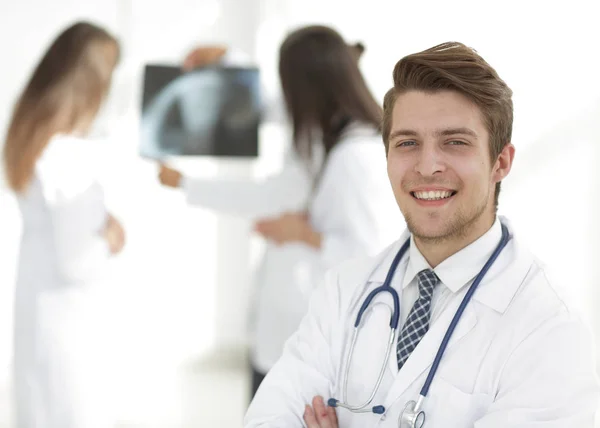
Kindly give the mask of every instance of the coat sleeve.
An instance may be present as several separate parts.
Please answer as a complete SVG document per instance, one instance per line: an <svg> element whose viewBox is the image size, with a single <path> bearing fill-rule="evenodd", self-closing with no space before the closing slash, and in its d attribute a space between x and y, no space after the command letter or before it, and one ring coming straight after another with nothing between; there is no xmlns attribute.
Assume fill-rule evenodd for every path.
<svg viewBox="0 0 600 428"><path fill-rule="evenodd" d="M47 199L55 236L57 264L63 281L67 283L75 283L84 282L96 278L103 270L110 256L108 244L101 234L107 220L107 214L104 204L104 197L102 188L98 183L94 182L85 188L73 193L59 189L55 190L51 198Z"/></svg>
<svg viewBox="0 0 600 428"><path fill-rule="evenodd" d="M281 172L260 181L222 180L204 179L185 177L182 184L188 203L221 212L253 220L263 218L277 216L286 212L304 211L310 193L311 183L308 172L293 153L289 152L286 156Z"/></svg>
<svg viewBox="0 0 600 428"><path fill-rule="evenodd" d="M324 269L328 269L337 264L350 258L376 254L392 242L397 239L402 229L401 215L396 204L387 175L385 155L382 147L379 152L377 143L370 141L366 143L348 143L336 153L332 152L321 181L316 203L326 204L328 208L326 226L322 231L322 244L319 256Z"/></svg>
<svg viewBox="0 0 600 428"><path fill-rule="evenodd" d="M52 144L37 165L37 175L41 183L47 207L51 220L54 237L56 261L61 279L61 283L68 284L85 282L97 278L105 269L110 256L109 246L102 234L108 218L103 188L98 180L98 164L95 160L98 148L92 141L82 140L72 137L63 137Z"/></svg>
<svg viewBox="0 0 600 428"><path fill-rule="evenodd" d="M590 335L582 323L569 314L565 313L560 316L546 322L523 341L512 354L505 366L500 381L499 388L494 401L486 414L474 424L474 428L540 428L593 427L595 414L598 409L599 394Z"/></svg>
<svg viewBox="0 0 600 428"><path fill-rule="evenodd" d="M282 356L266 376L249 408L244 420L244 428L291 428L304 426L303 417L305 405L312 402L313 397L320 395L326 400L332 395L336 370L332 355L331 343L334 336L334 330L339 323L340 296L337 275L332 270L326 274L324 286L317 288L312 297L308 312L301 322L298 330L286 343Z"/></svg>

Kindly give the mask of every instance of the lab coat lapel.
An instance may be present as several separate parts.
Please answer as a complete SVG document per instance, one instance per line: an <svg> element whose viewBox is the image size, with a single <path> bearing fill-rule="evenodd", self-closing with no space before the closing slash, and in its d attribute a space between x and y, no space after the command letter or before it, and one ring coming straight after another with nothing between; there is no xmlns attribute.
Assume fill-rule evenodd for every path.
<svg viewBox="0 0 600 428"><path fill-rule="evenodd" d="M392 373L397 373L396 377L386 399L386 407L388 407L410 387L413 382L423 374L423 372L431 367L442 341L462 299L460 298L446 308L439 318L431 325L429 331L427 332L399 372L397 366L397 358L395 348L389 362ZM468 304L453 334L447 347L445 355L448 355L452 349L460 340L472 330L476 324L477 320L475 312ZM426 376L423 376L424 383ZM420 389L422 385L418 385Z"/></svg>

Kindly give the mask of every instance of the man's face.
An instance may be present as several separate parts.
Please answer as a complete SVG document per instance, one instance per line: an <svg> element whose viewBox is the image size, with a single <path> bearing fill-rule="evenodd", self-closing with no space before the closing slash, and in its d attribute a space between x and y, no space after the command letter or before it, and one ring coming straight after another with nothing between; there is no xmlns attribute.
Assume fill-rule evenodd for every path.
<svg viewBox="0 0 600 428"><path fill-rule="evenodd" d="M466 97L454 91L441 91L432 93L409 91L398 96L393 111L388 153L388 173L397 201L411 232L417 238L436 241L467 235L471 230L492 222L495 214L494 200L495 184L508 173L514 150L509 143L493 166L490 159L489 136L481 110Z"/></svg>

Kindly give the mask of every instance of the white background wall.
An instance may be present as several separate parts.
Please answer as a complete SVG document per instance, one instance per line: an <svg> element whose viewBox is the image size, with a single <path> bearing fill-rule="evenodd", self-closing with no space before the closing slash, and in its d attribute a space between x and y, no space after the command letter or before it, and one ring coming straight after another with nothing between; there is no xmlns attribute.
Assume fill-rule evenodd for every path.
<svg viewBox="0 0 600 428"><path fill-rule="evenodd" d="M105 182L113 211L122 218L129 234L128 248L114 266L115 281L96 303L96 310L120 326L112 339L131 385L143 380L148 371L172 366L175 362L224 346L242 343L251 270L261 244L247 239L249 225L241 221L186 207L181 195L157 186L155 165L138 159L136 133L141 72L144 61L178 62L195 43L221 42L245 51L259 61L269 90L276 90L276 49L287 28L314 22L332 24L350 41L362 40L368 48L361 64L369 84L380 100L391 83L391 68L401 56L452 39L471 45L492 63L515 92L515 125L513 142L517 148L516 166L504 185L500 212L511 217L521 233L582 305L600 344L600 279L599 256L600 176L597 165L600 154L600 52L598 48L597 1L575 0L557 3L512 0L493 3L470 0L428 2L321 0L174 0L162 3L139 0L3 0L0 4L0 49L4 56L0 92L0 133L4 131L15 96L52 37L75 18L88 18L107 26L122 39L124 60L119 69L103 122L111 127L110 139L105 155L111 166ZM0 368L7 368L10 351L10 307L19 223L13 200L0 190ZM277 168L282 142L278 134L265 131L270 137L262 142L267 149L257 162L204 160L180 165L203 175L250 177Z"/></svg>

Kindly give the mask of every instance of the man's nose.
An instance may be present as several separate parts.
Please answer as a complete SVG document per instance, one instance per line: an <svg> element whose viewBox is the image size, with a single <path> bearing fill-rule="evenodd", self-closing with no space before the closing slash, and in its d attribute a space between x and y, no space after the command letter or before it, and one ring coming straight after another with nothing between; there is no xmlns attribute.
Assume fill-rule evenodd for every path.
<svg viewBox="0 0 600 428"><path fill-rule="evenodd" d="M415 171L423 176L431 176L444 170L444 165L441 154L436 144L422 144L420 152L419 150L417 161L415 165Z"/></svg>

